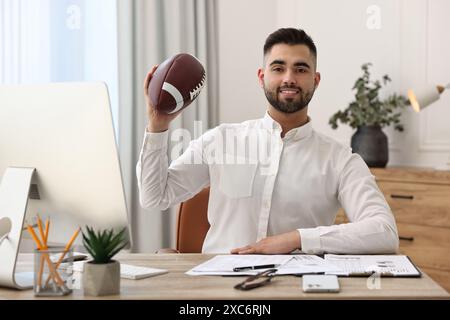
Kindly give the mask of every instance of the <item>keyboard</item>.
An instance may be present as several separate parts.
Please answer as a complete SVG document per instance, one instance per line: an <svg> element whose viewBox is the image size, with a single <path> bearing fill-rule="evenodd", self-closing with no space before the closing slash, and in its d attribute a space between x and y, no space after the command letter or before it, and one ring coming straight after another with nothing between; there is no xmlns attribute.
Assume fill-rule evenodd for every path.
<svg viewBox="0 0 450 320"><path fill-rule="evenodd" d="M121 278L130 279L136 280L154 276L167 273L168 271L169 270L146 267L131 265L125 264L121 264Z"/></svg>
<svg viewBox="0 0 450 320"><path fill-rule="evenodd" d="M128 279L136 280L150 277L167 273L169 271L165 269L159 269L155 268L138 266L120 263L120 272L121 278ZM73 271L78 272L83 272L84 266L85 261L78 261L73 263Z"/></svg>

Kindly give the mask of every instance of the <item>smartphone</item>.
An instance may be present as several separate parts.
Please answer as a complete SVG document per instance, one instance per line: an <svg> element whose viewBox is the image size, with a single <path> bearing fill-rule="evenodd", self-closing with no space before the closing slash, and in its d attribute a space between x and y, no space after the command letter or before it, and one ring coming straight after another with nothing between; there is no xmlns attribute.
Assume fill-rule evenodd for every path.
<svg viewBox="0 0 450 320"><path fill-rule="evenodd" d="M303 291L308 293L311 292L339 292L340 290L338 279L337 275L305 275L302 277L303 281Z"/></svg>

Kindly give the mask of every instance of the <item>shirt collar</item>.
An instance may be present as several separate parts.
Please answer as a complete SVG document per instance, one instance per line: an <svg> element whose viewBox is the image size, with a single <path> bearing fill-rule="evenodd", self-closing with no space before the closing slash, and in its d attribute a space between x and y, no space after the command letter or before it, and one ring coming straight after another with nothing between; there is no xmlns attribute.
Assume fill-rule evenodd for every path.
<svg viewBox="0 0 450 320"><path fill-rule="evenodd" d="M294 141L309 137L312 132L312 122L310 117L308 115L308 122L300 127L294 128L288 131L283 139L288 140L294 140ZM280 124L271 117L267 111L262 121L263 121L263 126L267 129L272 133L274 132L281 133L282 129Z"/></svg>

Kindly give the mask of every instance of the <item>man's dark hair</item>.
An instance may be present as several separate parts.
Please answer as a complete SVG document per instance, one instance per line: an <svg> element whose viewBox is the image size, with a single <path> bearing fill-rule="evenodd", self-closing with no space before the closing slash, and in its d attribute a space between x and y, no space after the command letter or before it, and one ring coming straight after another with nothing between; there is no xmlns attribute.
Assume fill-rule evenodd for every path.
<svg viewBox="0 0 450 320"><path fill-rule="evenodd" d="M317 60L317 50L315 45L312 39L305 31L301 29L289 28L281 28L269 35L264 45L264 56L269 52L274 45L279 44L297 45L299 44L306 45L310 50L313 55L315 60Z"/></svg>

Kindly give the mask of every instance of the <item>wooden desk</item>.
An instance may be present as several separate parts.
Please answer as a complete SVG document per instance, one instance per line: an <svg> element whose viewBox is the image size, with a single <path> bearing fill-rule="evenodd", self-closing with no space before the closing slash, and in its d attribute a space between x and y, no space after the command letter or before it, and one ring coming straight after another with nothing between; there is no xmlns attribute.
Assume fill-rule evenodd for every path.
<svg viewBox="0 0 450 320"><path fill-rule="evenodd" d="M339 278L341 292L332 294L305 294L302 290L302 277L288 276L275 277L270 285L248 291L240 291L233 288L235 284L243 280L243 277L201 276L189 276L185 274L186 271L214 256L212 255L190 254L122 254L117 256L118 260L124 263L168 269L170 273L140 280L131 280L121 279L121 294L118 296L98 297L110 299L144 299L179 300L246 299L353 299L450 299L449 294L429 277L425 274L420 278L381 278L381 289L369 290L366 283L368 278ZM0 288L0 299L35 299L32 290L22 291ZM60 299L95 299L95 297L84 297L81 289L75 289L73 293ZM32 256L28 255L27 262L22 263L21 269L30 271L32 267Z"/></svg>
<svg viewBox="0 0 450 320"><path fill-rule="evenodd" d="M416 168L398 167L388 168L371 168L371 171L376 178L377 184L384 195L395 217L400 239L400 253L407 255L412 258L416 265L450 293L450 286L450 239L450 172ZM348 219L342 209L336 218L336 223L347 223Z"/></svg>

